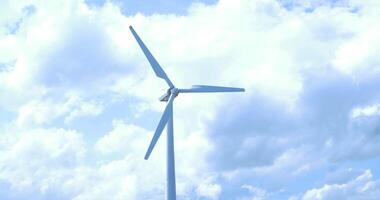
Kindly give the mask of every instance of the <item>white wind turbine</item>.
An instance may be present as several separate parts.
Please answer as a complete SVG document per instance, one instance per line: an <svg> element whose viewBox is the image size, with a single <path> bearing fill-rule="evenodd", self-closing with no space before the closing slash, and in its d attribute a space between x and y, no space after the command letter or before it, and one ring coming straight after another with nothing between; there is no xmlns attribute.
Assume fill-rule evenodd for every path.
<svg viewBox="0 0 380 200"><path fill-rule="evenodd" d="M162 134L165 125L167 129L167 192L166 194L167 200L176 200L175 168L174 148L173 133L173 100L177 97L179 93L201 93L224 92L242 92L246 91L242 88L224 87L216 86L198 85L194 85L188 89L179 89L175 87L159 64L150 52L131 25L129 28L142 50L148 60L154 71L157 76L165 80L168 84L169 88L165 94L161 98L160 96L160 101L167 102L166 107L160 120L144 158L146 161L149 157L161 134Z"/></svg>

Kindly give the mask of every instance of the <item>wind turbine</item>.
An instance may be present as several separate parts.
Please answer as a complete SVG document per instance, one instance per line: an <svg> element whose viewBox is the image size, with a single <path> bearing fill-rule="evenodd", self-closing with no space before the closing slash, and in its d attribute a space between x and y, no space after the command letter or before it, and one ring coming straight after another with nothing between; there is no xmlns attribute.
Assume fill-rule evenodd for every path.
<svg viewBox="0 0 380 200"><path fill-rule="evenodd" d="M177 97L179 93L201 93L224 92L242 92L246 91L242 88L224 87L217 86L199 85L194 85L188 89L182 89L176 88L167 75L153 56L138 35L135 31L131 25L129 28L140 47L148 60L154 71L156 75L160 78L164 79L168 84L169 88L165 94L158 99L163 102L167 102L166 107L160 120L144 158L146 160L148 159L159 138L162 133L165 125L167 129L167 189L166 196L167 200L175 200L176 198L175 168L174 148L173 133L173 100Z"/></svg>

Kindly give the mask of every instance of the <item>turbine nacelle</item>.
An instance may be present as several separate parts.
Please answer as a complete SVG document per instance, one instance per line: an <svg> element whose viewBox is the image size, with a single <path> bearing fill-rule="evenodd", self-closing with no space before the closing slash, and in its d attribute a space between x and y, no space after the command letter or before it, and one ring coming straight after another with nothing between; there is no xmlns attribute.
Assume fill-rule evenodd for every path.
<svg viewBox="0 0 380 200"><path fill-rule="evenodd" d="M161 102L167 102L169 100L171 93L169 88L167 91L167 92L162 95L159 99Z"/></svg>

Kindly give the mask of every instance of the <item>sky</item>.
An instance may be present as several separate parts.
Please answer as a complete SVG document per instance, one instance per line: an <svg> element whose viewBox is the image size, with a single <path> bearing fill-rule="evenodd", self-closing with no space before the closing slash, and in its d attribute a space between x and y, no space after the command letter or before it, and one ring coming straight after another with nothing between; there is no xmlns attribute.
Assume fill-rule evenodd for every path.
<svg viewBox="0 0 380 200"><path fill-rule="evenodd" d="M157 78L127 27L132 25L177 87L184 88L197 84L244 87L246 93L218 94L180 94L174 104L174 117L177 193L178 199L219 200L275 200L279 199L298 200L330 199L375 200L380 196L380 70L380 2L376 0L196 0L138 1L124 0L1 0L0 15L0 196L2 200L45 199L63 200L146 199L165 199L165 133L161 137L148 162L143 158L165 105L157 100L167 89L165 82Z"/></svg>

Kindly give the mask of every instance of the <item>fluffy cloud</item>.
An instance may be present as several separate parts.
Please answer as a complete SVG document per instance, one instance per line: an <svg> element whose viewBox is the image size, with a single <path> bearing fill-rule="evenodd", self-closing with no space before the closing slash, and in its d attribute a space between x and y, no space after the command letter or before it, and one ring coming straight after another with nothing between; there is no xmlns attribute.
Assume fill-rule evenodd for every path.
<svg viewBox="0 0 380 200"><path fill-rule="evenodd" d="M148 141L147 133L148 131L140 127L132 125L126 125L121 121L114 121L114 127L113 131L109 133L97 141L96 147L100 152L104 154L110 153L131 152L127 149L133 148L131 149L145 150L146 145Z"/></svg>
<svg viewBox="0 0 380 200"><path fill-rule="evenodd" d="M91 154L96 153L89 149L83 138L82 134L72 131L60 129L35 129L23 133L19 132L18 137L14 137L14 133L9 133L6 138L2 140L0 157L1 161L0 172L0 181L5 184L1 189L5 191L6 198L13 199L24 199L31 195L36 199L101 199L108 198L112 193L113 199L137 199L143 196L152 199L158 198L163 195L163 188L156 188L157 181L153 181L154 176L161 177L159 167L152 165L148 165L144 167L143 159L138 159L139 155L137 150L133 148L123 154L118 159L101 161L99 156L96 157L96 162L91 161ZM150 176L144 176L145 171L152 167ZM134 132L126 132L133 136Z"/></svg>
<svg viewBox="0 0 380 200"><path fill-rule="evenodd" d="M380 194L380 182L377 180L373 180L373 176L370 170L368 170L354 179L342 184L338 184L326 185L320 188L308 190L303 196L302 199L306 200L321 199L376 199Z"/></svg>
<svg viewBox="0 0 380 200"><path fill-rule="evenodd" d="M7 135L3 133L3 138L1 144L1 167L0 177L1 181L10 185L6 194L11 199L16 198L27 198L28 195L35 195L36 199L40 199L44 196L48 198L66 198L72 192L70 186L66 184L77 174L71 169L82 163L86 155L86 149L85 144L81 135L74 131L68 131L61 129L36 129L22 133L10 133Z"/></svg>
<svg viewBox="0 0 380 200"><path fill-rule="evenodd" d="M197 195L200 197L202 197L210 199L219 199L219 195L220 195L222 189L220 185L213 183L212 184L210 177L209 179L205 179L207 180L203 183L199 184L196 190Z"/></svg>
<svg viewBox="0 0 380 200"><path fill-rule="evenodd" d="M64 122L69 123L79 117L86 116L94 116L98 115L102 112L103 106L99 103L93 101L87 102L82 99L78 94L72 93L68 93L64 99L64 103L49 99L43 101L33 100L24 105L20 107L18 116L16 121L19 126L25 126L29 124L42 124L47 123L59 117L64 116Z"/></svg>

